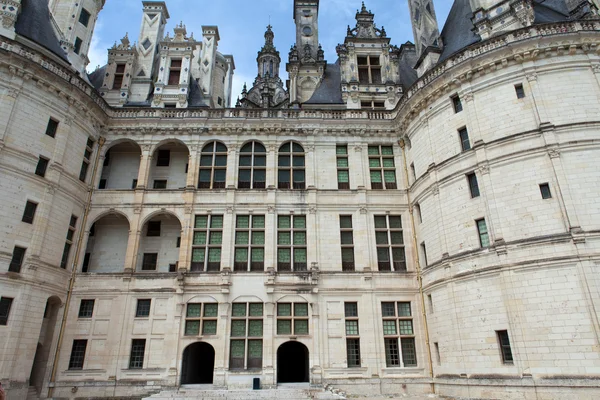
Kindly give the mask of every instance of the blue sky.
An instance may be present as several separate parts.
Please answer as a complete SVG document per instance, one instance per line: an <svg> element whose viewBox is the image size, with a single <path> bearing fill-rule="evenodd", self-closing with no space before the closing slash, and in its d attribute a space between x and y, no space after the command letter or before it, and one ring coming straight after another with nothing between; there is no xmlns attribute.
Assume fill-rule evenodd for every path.
<svg viewBox="0 0 600 400"><path fill-rule="evenodd" d="M201 38L201 25L218 25L220 33L219 51L224 54L233 54L236 66L232 96L234 100L238 97L245 81L250 87L257 74L256 57L264 42L264 33L270 19L275 35L275 44L280 53L282 60L280 74L284 81L287 77L285 65L290 47L295 42L295 30L293 18L293 0L215 0L211 2L203 0L165 0L171 17L168 22L167 29L172 34L174 25L182 21L186 25L188 33L194 32L195 38ZM99 15L89 56L91 60L87 70L94 70L97 65L105 65L107 58L107 49L122 38L127 32L131 41L138 41L142 14L142 0L107 0L104 8ZM319 15L319 39L325 51L326 60L332 64L338 58L334 47L344 41L347 26L355 27L355 13L361 6L361 0L321 0ZM413 39L407 0L368 0L364 3L375 15L375 21L378 27L384 26L392 44L400 45ZM453 0L436 0L434 3L441 30Z"/></svg>

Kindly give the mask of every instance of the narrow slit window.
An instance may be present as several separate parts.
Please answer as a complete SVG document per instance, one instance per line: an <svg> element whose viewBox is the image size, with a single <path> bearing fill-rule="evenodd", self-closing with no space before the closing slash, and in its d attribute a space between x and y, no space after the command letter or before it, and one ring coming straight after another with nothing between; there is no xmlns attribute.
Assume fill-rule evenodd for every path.
<svg viewBox="0 0 600 400"><path fill-rule="evenodd" d="M497 335L501 353L503 364L512 364L514 363L512 351L511 347L508 333L505 329L501 331L496 331Z"/></svg>
<svg viewBox="0 0 600 400"><path fill-rule="evenodd" d="M22 218L22 222L32 224L35 216L36 211L38 204L27 200L24 212Z"/></svg>
<svg viewBox="0 0 600 400"><path fill-rule="evenodd" d="M470 192L471 198L475 198L480 196L480 191L476 174L474 173L469 173L471 174L467 174L467 178Z"/></svg>
<svg viewBox="0 0 600 400"><path fill-rule="evenodd" d="M462 151L466 151L471 149L471 146L469 137L468 132L466 127L464 127L458 130Z"/></svg>
<svg viewBox="0 0 600 400"><path fill-rule="evenodd" d="M548 199L552 198L552 196L550 188L548 183L544 183L539 185L542 198L543 199Z"/></svg>
<svg viewBox="0 0 600 400"><path fill-rule="evenodd" d="M486 223L485 219L478 219L480 220L476 220L476 222L478 233L480 245L482 248L487 247L490 245L488 229Z"/></svg>
<svg viewBox="0 0 600 400"><path fill-rule="evenodd" d="M451 98L455 114L460 112L463 111L463 108L461 100L459 96L457 95L455 95L451 97Z"/></svg>
<svg viewBox="0 0 600 400"><path fill-rule="evenodd" d="M521 99L525 98L525 93L524 88L522 84L517 84L516 83L515 88L516 95L518 99Z"/></svg>

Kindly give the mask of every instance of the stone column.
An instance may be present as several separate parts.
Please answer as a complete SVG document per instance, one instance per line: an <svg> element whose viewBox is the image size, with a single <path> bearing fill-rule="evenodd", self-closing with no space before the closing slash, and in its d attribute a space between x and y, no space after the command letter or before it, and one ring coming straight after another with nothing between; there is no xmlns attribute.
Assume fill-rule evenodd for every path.
<svg viewBox="0 0 600 400"><path fill-rule="evenodd" d="M197 187L199 170L199 154L198 145L193 145L195 146L190 146L190 150L188 164L188 169L186 180L186 188L190 189L194 189Z"/></svg>
<svg viewBox="0 0 600 400"><path fill-rule="evenodd" d="M228 151L227 163L226 180L226 188L237 188L237 176L238 178L237 169L238 148L240 148L236 145L230 145Z"/></svg>
<svg viewBox="0 0 600 400"><path fill-rule="evenodd" d="M7 88L4 92L0 98L0 115L8 116L9 117L0 121L0 152L5 141L4 139L12 123L15 106L19 93L17 89Z"/></svg>
<svg viewBox="0 0 600 400"><path fill-rule="evenodd" d="M191 252L193 240L195 220L195 214L194 216L192 205L188 204L185 209L185 216L182 222L181 238L179 259L178 270L190 270L191 266Z"/></svg>
<svg viewBox="0 0 600 400"><path fill-rule="evenodd" d="M137 255L139 247L141 236L141 231L143 227L139 226L140 224L140 220L141 208L137 208L134 210L134 214L130 222L130 226L128 242L125 260L124 271L130 273L136 271L137 261Z"/></svg>
<svg viewBox="0 0 600 400"><path fill-rule="evenodd" d="M149 145L143 145L142 150L141 159L139 167L137 189L144 189L148 188L149 183L148 182L150 169L152 161L151 146Z"/></svg>
<svg viewBox="0 0 600 400"><path fill-rule="evenodd" d="M271 186L277 189L277 168L278 162L277 157L278 159L277 144L266 145L267 149L266 176L266 186L267 188Z"/></svg>
<svg viewBox="0 0 600 400"><path fill-rule="evenodd" d="M276 211L274 206L269 206L267 212L265 216L265 262L264 266L266 272L270 269L277 270L277 216Z"/></svg>

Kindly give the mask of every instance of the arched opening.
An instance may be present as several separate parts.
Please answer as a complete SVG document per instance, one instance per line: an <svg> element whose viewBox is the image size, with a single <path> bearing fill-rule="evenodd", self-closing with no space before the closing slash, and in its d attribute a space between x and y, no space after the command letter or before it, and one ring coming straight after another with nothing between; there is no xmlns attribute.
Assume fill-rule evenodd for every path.
<svg viewBox="0 0 600 400"><path fill-rule="evenodd" d="M154 151L147 187L150 189L178 189L185 188L186 184L189 158L189 152L187 146L177 140L163 144Z"/></svg>
<svg viewBox="0 0 600 400"><path fill-rule="evenodd" d="M238 183L238 188L243 189L253 188L254 189L264 189L266 186L266 164L267 152L265 146L255 140L251 142L247 143L240 149Z"/></svg>
<svg viewBox="0 0 600 400"><path fill-rule="evenodd" d="M226 187L227 147L222 143L214 141L209 143L204 146L201 153L198 189L217 189Z"/></svg>
<svg viewBox="0 0 600 400"><path fill-rule="evenodd" d="M34 388L38 394L41 392L46 374L50 356L51 345L53 341L54 334L58 313L61 303L58 297L53 296L48 299L45 308L37 346L30 375L30 386Z"/></svg>
<svg viewBox="0 0 600 400"><path fill-rule="evenodd" d="M278 189L306 189L305 170L305 155L303 147L299 143L293 142L286 142L279 148L278 159Z"/></svg>
<svg viewBox="0 0 600 400"><path fill-rule="evenodd" d="M141 150L137 143L130 141L124 141L113 146L106 152L99 185L99 189L134 189L137 185L141 154Z"/></svg>
<svg viewBox="0 0 600 400"><path fill-rule="evenodd" d="M278 349L277 354L277 383L296 383L309 382L309 353L308 349L304 344L293 341L282 344Z"/></svg>
<svg viewBox="0 0 600 400"><path fill-rule="evenodd" d="M176 216L166 213L162 213L154 216L145 223L142 229L140 239L137 262L137 271L148 272L176 272L180 253L181 233L182 228L179 220Z"/></svg>
<svg viewBox="0 0 600 400"><path fill-rule="evenodd" d="M214 349L210 344L202 342L197 342L186 347L183 354L181 380L181 385L190 384L212 384L213 382L214 367L215 353Z"/></svg>
<svg viewBox="0 0 600 400"><path fill-rule="evenodd" d="M99 219L91 226L85 255L83 261L82 268L82 272L99 273L107 273L122 272L124 268L126 254L130 227L129 221L123 215L115 213L107 215Z"/></svg>

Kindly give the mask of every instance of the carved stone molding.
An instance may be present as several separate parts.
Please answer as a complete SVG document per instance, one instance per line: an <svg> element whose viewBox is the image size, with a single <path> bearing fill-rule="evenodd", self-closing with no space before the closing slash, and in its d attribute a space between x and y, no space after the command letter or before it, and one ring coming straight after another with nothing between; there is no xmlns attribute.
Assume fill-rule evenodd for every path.
<svg viewBox="0 0 600 400"><path fill-rule="evenodd" d="M552 149L548 149L548 153L551 159L552 158L559 158L560 156L560 149L556 148L550 148Z"/></svg>

